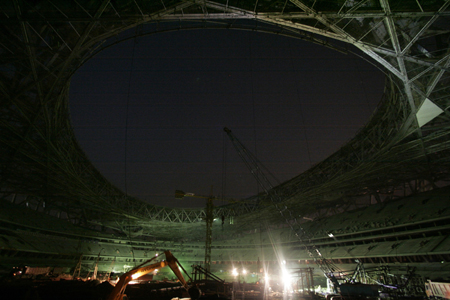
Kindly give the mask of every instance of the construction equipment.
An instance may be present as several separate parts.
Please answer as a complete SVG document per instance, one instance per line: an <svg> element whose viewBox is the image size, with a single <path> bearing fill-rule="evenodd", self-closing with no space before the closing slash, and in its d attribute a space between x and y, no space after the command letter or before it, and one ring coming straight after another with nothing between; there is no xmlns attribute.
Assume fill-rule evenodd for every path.
<svg viewBox="0 0 450 300"><path fill-rule="evenodd" d="M281 197L270 181L269 176L274 177L269 171L234 135L229 128L224 128L238 154L241 158L256 180L261 189L266 193L267 198L285 220L298 240L304 245L306 251L319 267L325 275L333 284L335 292L338 292L339 283L338 279L342 279L342 272L330 261L324 258L317 247L312 242L312 240L308 233L303 229L296 217L288 208L284 202L284 197Z"/></svg>
<svg viewBox="0 0 450 300"><path fill-rule="evenodd" d="M429 280L427 280L426 284L425 282L426 293L428 297L428 298L433 299L450 299L450 283L446 282L436 282Z"/></svg>
<svg viewBox="0 0 450 300"><path fill-rule="evenodd" d="M175 190L175 198L180 199L187 197L193 197L202 198L206 199L205 217L206 225L205 251L205 260L204 262L207 273L205 273L205 280L208 279L208 274L210 273L211 259L211 255L212 233L212 226L214 219L213 211L214 209L213 201L215 197L212 194L212 187L210 196L200 196L193 193L186 193L180 190Z"/></svg>
<svg viewBox="0 0 450 300"><path fill-rule="evenodd" d="M74 270L72 277L74 280L78 278L80 275L82 262L83 254L81 254L77 264Z"/></svg>
<svg viewBox="0 0 450 300"><path fill-rule="evenodd" d="M179 263L177 259L174 257L170 251L165 251L165 260L146 266L145 265L154 260L158 256L156 256L140 265L128 272L123 274L119 279L113 290L109 296L107 300L122 300L124 295L125 290L129 282L138 278L157 269L169 266L187 291L192 299L197 299L201 294L199 290L195 287L190 288L187 281L185 280L178 267L179 266L181 267L187 276L188 276L186 272Z"/></svg>
<svg viewBox="0 0 450 300"><path fill-rule="evenodd" d="M231 140L239 155L251 172L257 181L258 185L264 190L270 202L284 219L291 229L295 236L304 247L309 255L319 267L324 274L333 284L334 292L340 294L342 298L353 298L357 297L370 298L377 298L380 289L395 290L404 292L416 277L413 270L408 270L408 274L401 277L408 279L404 282L398 282L392 285L387 285L367 275L361 260L355 259L357 266L353 274L342 271L329 260L325 258L314 244L312 239L300 224L295 215L287 206L285 202L286 196L281 196L276 188L271 184L266 173L274 177L262 164L233 134L228 128L223 128ZM422 295L421 291L413 292L409 291L408 295ZM433 284L428 284L427 289L431 290ZM377 274L381 274L378 269Z"/></svg>

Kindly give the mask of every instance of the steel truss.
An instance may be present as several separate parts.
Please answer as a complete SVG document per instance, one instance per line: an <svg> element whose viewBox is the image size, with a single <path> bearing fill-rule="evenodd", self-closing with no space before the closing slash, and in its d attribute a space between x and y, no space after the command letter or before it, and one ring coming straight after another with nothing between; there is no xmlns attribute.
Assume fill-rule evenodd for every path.
<svg viewBox="0 0 450 300"><path fill-rule="evenodd" d="M8 0L0 2L0 122L1 192L4 199L62 217L81 224L111 226L123 217L137 224L156 222L181 223L194 223L205 216L204 210L172 209L150 205L125 195L111 184L93 167L75 139L68 112L68 94L71 76L82 64L99 51L127 37L120 34L128 29L137 28L133 36L196 27L223 28L239 28L270 32L303 39L333 48L332 39L351 44L382 66L388 75L385 96L376 113L354 139L329 158L302 174L278 187L280 194L289 199L289 208L309 213L343 204L356 205L360 197L372 197L378 201L443 185L449 178L449 159L450 55L449 48L450 26L450 0L423 1L351 0L333 1L261 1L236 1L172 0L150 1L139 0L121 1L45 1ZM258 201L251 199L216 210L216 216L247 216L249 212L270 215L270 211L257 206Z"/></svg>

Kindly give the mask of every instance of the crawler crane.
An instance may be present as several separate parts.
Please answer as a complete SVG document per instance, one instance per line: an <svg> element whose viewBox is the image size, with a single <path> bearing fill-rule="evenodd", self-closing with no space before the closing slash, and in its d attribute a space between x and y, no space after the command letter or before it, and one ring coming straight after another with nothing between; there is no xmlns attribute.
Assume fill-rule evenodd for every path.
<svg viewBox="0 0 450 300"><path fill-rule="evenodd" d="M394 286L390 286L376 281L371 276L367 276L366 272L362 263L359 259L355 259L357 266L352 275L346 275L335 265L324 257L319 250L314 244L311 237L300 224L295 215L287 206L285 202L286 197L280 195L278 190L272 185L266 173L274 177L262 164L233 134L227 127L223 129L228 135L239 155L255 178L258 184L266 194L270 202L276 209L291 229L295 236L324 274L333 284L334 292L339 294L344 298L350 298L354 299L361 298L378 298L378 290L384 290L388 293L398 290L402 290L415 278L414 269L401 278L407 279L404 283ZM375 284L369 284L357 283L356 278L361 274Z"/></svg>
<svg viewBox="0 0 450 300"><path fill-rule="evenodd" d="M304 245L306 251L319 267L325 275L333 284L335 292L338 292L339 283L338 280L342 272L331 262L322 256L319 250L312 242L311 238L300 224L293 212L289 210L283 202L285 200L280 196L278 192L271 183L266 173L269 174L268 170L262 164L234 135L229 128L224 128L238 154L241 158L256 180L261 189L267 194L267 197L272 205L276 208L280 215L289 226L296 237L302 245Z"/></svg>

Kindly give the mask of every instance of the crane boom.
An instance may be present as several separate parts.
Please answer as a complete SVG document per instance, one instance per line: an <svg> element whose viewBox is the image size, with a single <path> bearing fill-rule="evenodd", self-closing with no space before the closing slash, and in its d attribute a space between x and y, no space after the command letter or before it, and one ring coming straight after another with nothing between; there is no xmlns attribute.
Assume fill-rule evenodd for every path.
<svg viewBox="0 0 450 300"><path fill-rule="evenodd" d="M274 177L262 163L257 159L255 155L248 150L234 135L231 130L225 127L224 129L234 146L238 154L241 158L256 180L261 189L266 193L272 205L276 208L280 215L290 227L296 237L303 245L309 255L319 267L324 274L332 283L336 291L339 284L338 280L335 275L342 272L331 262L324 258L317 247L312 243L312 239L297 220L297 218L283 201L285 200L274 187L269 180L268 175L274 178Z"/></svg>
<svg viewBox="0 0 450 300"><path fill-rule="evenodd" d="M231 130L225 127L224 130L227 134L236 150L238 154L242 160L256 180L260 188L267 194L274 189L269 179L265 174L266 173L272 177L275 180L274 176L270 173L268 169L264 167L254 154L247 149L234 135Z"/></svg>

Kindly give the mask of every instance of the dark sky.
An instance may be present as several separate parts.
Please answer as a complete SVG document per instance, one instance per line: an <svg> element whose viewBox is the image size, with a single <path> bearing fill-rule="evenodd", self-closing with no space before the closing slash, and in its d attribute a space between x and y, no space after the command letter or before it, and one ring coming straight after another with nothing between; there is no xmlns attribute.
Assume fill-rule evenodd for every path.
<svg viewBox="0 0 450 300"><path fill-rule="evenodd" d="M208 196L212 186L214 196L240 199L256 194L258 190L253 178L239 158L230 141L223 132L223 127L227 127L282 181L292 178L330 155L351 139L372 114L381 98L384 84L384 75L372 65L353 55L345 55L327 48L303 41L269 34L232 30L194 30L160 34L127 41L102 52L87 63L74 75L71 86L70 106L73 125L79 142L96 167L115 185L129 194L153 204L180 207L204 206L205 200L189 198L181 200L174 199L174 191L178 189Z"/></svg>

